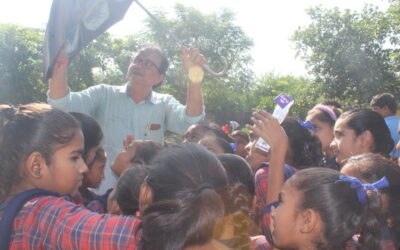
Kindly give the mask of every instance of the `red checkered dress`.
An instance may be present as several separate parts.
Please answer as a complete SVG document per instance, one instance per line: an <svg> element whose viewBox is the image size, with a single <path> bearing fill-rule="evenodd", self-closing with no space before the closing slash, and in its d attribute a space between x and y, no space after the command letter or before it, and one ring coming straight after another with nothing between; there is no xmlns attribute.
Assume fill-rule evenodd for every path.
<svg viewBox="0 0 400 250"><path fill-rule="evenodd" d="M136 249L140 248L141 229L141 222L138 218L134 217L115 216L106 214L100 214L89 211L82 206L74 204L65 197L42 196L28 201L19 212L14 221L10 249L98 249ZM0 220L3 214L2 211L0 211Z"/></svg>

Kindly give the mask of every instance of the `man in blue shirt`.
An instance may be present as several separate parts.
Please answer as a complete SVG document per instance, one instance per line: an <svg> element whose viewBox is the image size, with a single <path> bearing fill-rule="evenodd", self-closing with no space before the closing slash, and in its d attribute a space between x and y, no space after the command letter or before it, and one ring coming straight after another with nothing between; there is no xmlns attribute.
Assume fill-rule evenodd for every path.
<svg viewBox="0 0 400 250"><path fill-rule="evenodd" d="M397 104L395 98L392 94L388 93L383 93L377 95L373 97L370 104L373 110L379 113L384 118L387 125L391 133L392 139L394 140L395 146L389 155L396 157L400 157L400 152L396 149L396 145L400 142L400 136L398 132L399 127L400 123L400 118L396 116L397 108Z"/></svg>
<svg viewBox="0 0 400 250"><path fill-rule="evenodd" d="M173 132L183 134L190 125L198 122L204 118L203 98L201 84L203 76L202 65L206 62L204 56L196 49L182 50L184 65L186 71L189 76L189 81L186 101L186 105L180 104L173 96L154 92L152 88L160 85L165 78L165 74L168 67L168 61L165 55L158 47L147 45L139 50L137 54L131 58L131 63L128 69L128 82L121 86L115 86L104 84L93 86L79 92L71 92L68 86L67 79L68 60L64 49L60 52L49 84L48 103L54 106L70 112L72 111L85 113L90 115L98 121L104 132L104 147L108 156L108 162L105 172L105 178L100 188L100 193L113 186L116 179L109 167L118 152L122 147L122 143L129 133L136 139L150 139L164 144L164 131L169 130Z"/></svg>

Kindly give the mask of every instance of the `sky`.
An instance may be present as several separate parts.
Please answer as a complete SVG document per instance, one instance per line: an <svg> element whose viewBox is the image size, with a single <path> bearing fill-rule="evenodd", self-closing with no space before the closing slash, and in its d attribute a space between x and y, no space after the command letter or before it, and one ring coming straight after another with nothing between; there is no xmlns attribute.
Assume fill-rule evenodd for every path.
<svg viewBox="0 0 400 250"><path fill-rule="evenodd" d="M139 0L150 11L155 9L173 13L173 7L176 2L193 7L206 14L216 12L221 8L230 8L236 15L236 25L242 27L247 36L253 40L254 46L251 52L254 60L252 67L253 71L259 76L263 74L272 72L283 75L306 76L307 72L304 62L300 58L296 58L296 52L294 48L294 43L289 40L297 28L309 24L310 20L304 9L319 5L328 8L338 7L344 9L361 10L365 4L374 4L383 10L388 7L388 0L280 0L276 1L266 0L248 0L244 1L234 0ZM12 23L30 27L45 28L49 16L52 0L0 0L0 23ZM109 29L112 34L121 36L143 31L143 20L148 16L133 2L124 19Z"/></svg>

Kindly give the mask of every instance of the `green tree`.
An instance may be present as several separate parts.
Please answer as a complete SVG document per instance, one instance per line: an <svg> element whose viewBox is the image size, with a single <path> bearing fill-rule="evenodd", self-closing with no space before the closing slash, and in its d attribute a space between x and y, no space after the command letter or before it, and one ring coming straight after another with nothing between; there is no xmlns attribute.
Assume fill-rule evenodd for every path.
<svg viewBox="0 0 400 250"><path fill-rule="evenodd" d="M178 3L175 7L175 18L167 18L166 14L159 11L154 13L158 18L169 27L170 31L176 35L184 46L199 48L208 60L209 65L214 69L221 69L222 64L220 59L220 55L226 58L229 66L228 76L224 78L216 78L206 74L203 83L203 89L205 97L206 110L243 111L247 111L251 109L250 104L250 91L254 82L254 74L250 68L252 60L250 53L253 43L251 39L247 37L241 28L234 24L235 16L229 9L222 9L219 13L207 14L203 14L194 8L186 7ZM166 52L171 64L170 70L167 74L167 81L162 87L161 91L172 94L181 101L185 102L187 78L182 66L181 53L178 46L165 30L149 18L146 22L149 32L145 35L149 42L153 42L160 45Z"/></svg>
<svg viewBox="0 0 400 250"><path fill-rule="evenodd" d="M308 67L315 78L313 85L319 90L320 95L329 98L339 98L349 106L360 105L368 103L373 95L382 92L390 92L399 96L399 81L391 65L393 49L387 46L387 41L390 34L390 23L386 13L380 11L375 7L367 6L359 13L348 10L341 11L337 8L331 9L324 9L320 7L311 8L307 11L312 20L311 24L296 31L292 39L296 42L297 52L306 62Z"/></svg>
<svg viewBox="0 0 400 250"><path fill-rule="evenodd" d="M400 72L400 0L390 0L390 6L387 13L387 17L390 22L391 32L390 37L390 41L394 48L392 51L391 56L392 61L391 65L392 65L395 72ZM400 92L400 89L398 89L398 92ZM400 88L400 86L397 87Z"/></svg>
<svg viewBox="0 0 400 250"><path fill-rule="evenodd" d="M68 81L72 90L77 91L101 83L105 83L113 85L119 85L126 81L126 74L132 52L139 46L139 40L133 35L122 38L112 36L112 35L106 32L101 35L94 40L73 59L69 68Z"/></svg>
<svg viewBox="0 0 400 250"><path fill-rule="evenodd" d="M304 119L308 110L312 108L317 103L322 101L322 99L317 98L316 89L312 88L312 81L304 77L296 77L288 75L278 75L271 73L263 75L258 81L258 84L253 91L253 99L257 104L257 109L263 109L269 112L273 112L275 105L276 105L273 99L280 94L283 93L294 99L294 104L291 109L291 114L298 116Z"/></svg>
<svg viewBox="0 0 400 250"><path fill-rule="evenodd" d="M26 103L45 100L45 92L47 85L42 80L42 56L43 32L37 29L27 28L16 25L6 24L0 24L0 103L9 103L11 104Z"/></svg>
<svg viewBox="0 0 400 250"><path fill-rule="evenodd" d="M45 103L48 84L41 79L43 75L42 70L44 30L28 28L16 25L4 24L0 24L0 103L8 103L17 104L41 101ZM116 38L108 33L104 33L97 38L78 54L71 62L69 69L68 77L69 85L73 91L78 91L99 83L120 84L126 80L126 73L132 51L137 47L140 40L135 38L133 35L123 38Z"/></svg>

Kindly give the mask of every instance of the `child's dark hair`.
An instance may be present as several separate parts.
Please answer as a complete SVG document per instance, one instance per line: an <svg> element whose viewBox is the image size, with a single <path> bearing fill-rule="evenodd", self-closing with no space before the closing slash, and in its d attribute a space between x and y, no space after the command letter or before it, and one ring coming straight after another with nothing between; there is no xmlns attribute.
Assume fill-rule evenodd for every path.
<svg viewBox="0 0 400 250"><path fill-rule="evenodd" d="M231 144L226 141L223 139L219 137L211 136L206 136L200 141L209 140L213 141L222 148L224 153L230 154L234 154L234 150L231 145Z"/></svg>
<svg viewBox="0 0 400 250"><path fill-rule="evenodd" d="M392 138L389 130L382 116L376 112L372 110L368 109L354 109L345 112L341 115L340 119L346 120L347 127L348 127L356 132L354 133L358 136L366 131L370 131L372 135L374 140L374 144L372 150L373 153L379 153L384 155L388 155L392 150L394 146L394 142Z"/></svg>
<svg viewBox="0 0 400 250"><path fill-rule="evenodd" d="M162 150L163 146L159 143L151 140L144 140L142 141L137 141L141 143L139 143L136 148L135 155L130 161L133 163L136 163L149 165L158 152Z"/></svg>
<svg viewBox="0 0 400 250"><path fill-rule="evenodd" d="M235 137L235 136L243 138L248 144L250 141L249 135L243 131L241 130L234 130L230 135L230 137Z"/></svg>
<svg viewBox="0 0 400 250"><path fill-rule="evenodd" d="M71 115L80 122L84 138L84 149L83 158L86 159L87 155L87 154L92 148L97 146L100 144L103 137L103 133L101 128L100 126L95 119L88 115L82 113L74 112L70 112ZM90 167L89 164L88 167Z"/></svg>
<svg viewBox="0 0 400 250"><path fill-rule="evenodd" d="M373 97L370 103L371 106L377 106L381 108L382 108L385 106L387 106L391 113L395 114L397 110L397 105L395 97L392 94L388 93L381 93L383 94L379 94Z"/></svg>
<svg viewBox="0 0 400 250"><path fill-rule="evenodd" d="M219 128L213 128L211 129L213 133L214 133L216 137L221 139L225 141L229 144L230 143L234 143L233 139L226 134Z"/></svg>
<svg viewBox="0 0 400 250"><path fill-rule="evenodd" d="M149 166L145 165L138 165L136 166L125 170L118 180L118 181L115 187L115 191L114 198L117 202L120 209L123 215L135 215L138 210L139 212L139 199L140 189L143 182L147 176L149 174L150 170Z"/></svg>
<svg viewBox="0 0 400 250"><path fill-rule="evenodd" d="M42 103L33 103L30 104L14 106L6 105L0 105L0 196L0 204L8 197L13 186L21 181L20 172L25 160L31 153L36 152L41 153L47 164L51 164L52 156L56 149L70 142L80 127L78 122L70 114Z"/></svg>
<svg viewBox="0 0 400 250"><path fill-rule="evenodd" d="M379 220L381 205L379 197L376 192L367 192L367 204L363 205L358 199L357 190L350 187L351 183L346 181L337 182L339 179L340 173L334 170L325 168L312 168L299 171L292 177L288 181L287 183L302 193L302 199L299 210L311 209L318 212L324 225L323 239L320 239L315 242L317 249L343 249L347 241L351 240L354 235L359 233L360 237L359 241L360 249L379 249L380 229L380 222Z"/></svg>
<svg viewBox="0 0 400 250"><path fill-rule="evenodd" d="M285 131L287 135L289 140L289 144L292 151L292 164L296 169L301 169L309 167L313 167L322 166L323 162L323 155L321 143L317 136L311 133L308 129L301 126L293 117L288 117L283 121L282 126Z"/></svg>
<svg viewBox="0 0 400 250"><path fill-rule="evenodd" d="M395 242L397 248L400 248L400 167L396 165L396 163L378 154L369 153L350 157L345 166L355 170L357 175L356 177L370 183L376 182L385 176L388 180L389 186L379 190L381 193L386 194L389 198L387 212L384 216L386 220L390 220L391 222L390 230L392 235L392 238Z"/></svg>
<svg viewBox="0 0 400 250"><path fill-rule="evenodd" d="M248 163L241 157L233 154L222 154L217 156L218 160L219 159L226 171L227 176L229 185L233 185L239 183L243 185L245 189L251 196L255 196L255 190L254 175L252 170Z"/></svg>
<svg viewBox="0 0 400 250"><path fill-rule="evenodd" d="M250 249L249 243L250 221L251 223L250 212L255 191L254 174L249 165L242 157L232 154L222 154L217 156L219 160L220 160L226 171L228 179L229 191L229 195L222 196L225 206L225 216L229 215L233 215L234 231L234 235L232 247L234 249ZM223 220L219 224L216 230L216 238L222 232L224 224L225 224Z"/></svg>
<svg viewBox="0 0 400 250"><path fill-rule="evenodd" d="M182 249L187 246L202 245L208 242L212 239L214 224L219 217L223 216L224 210L223 203L219 195L220 192L225 192L227 183L226 174L224 169L216 156L200 145L188 143L168 147L164 149L156 156L150 172L143 185L147 185L152 193L152 202L143 210L143 232L142 237L143 249Z"/></svg>

